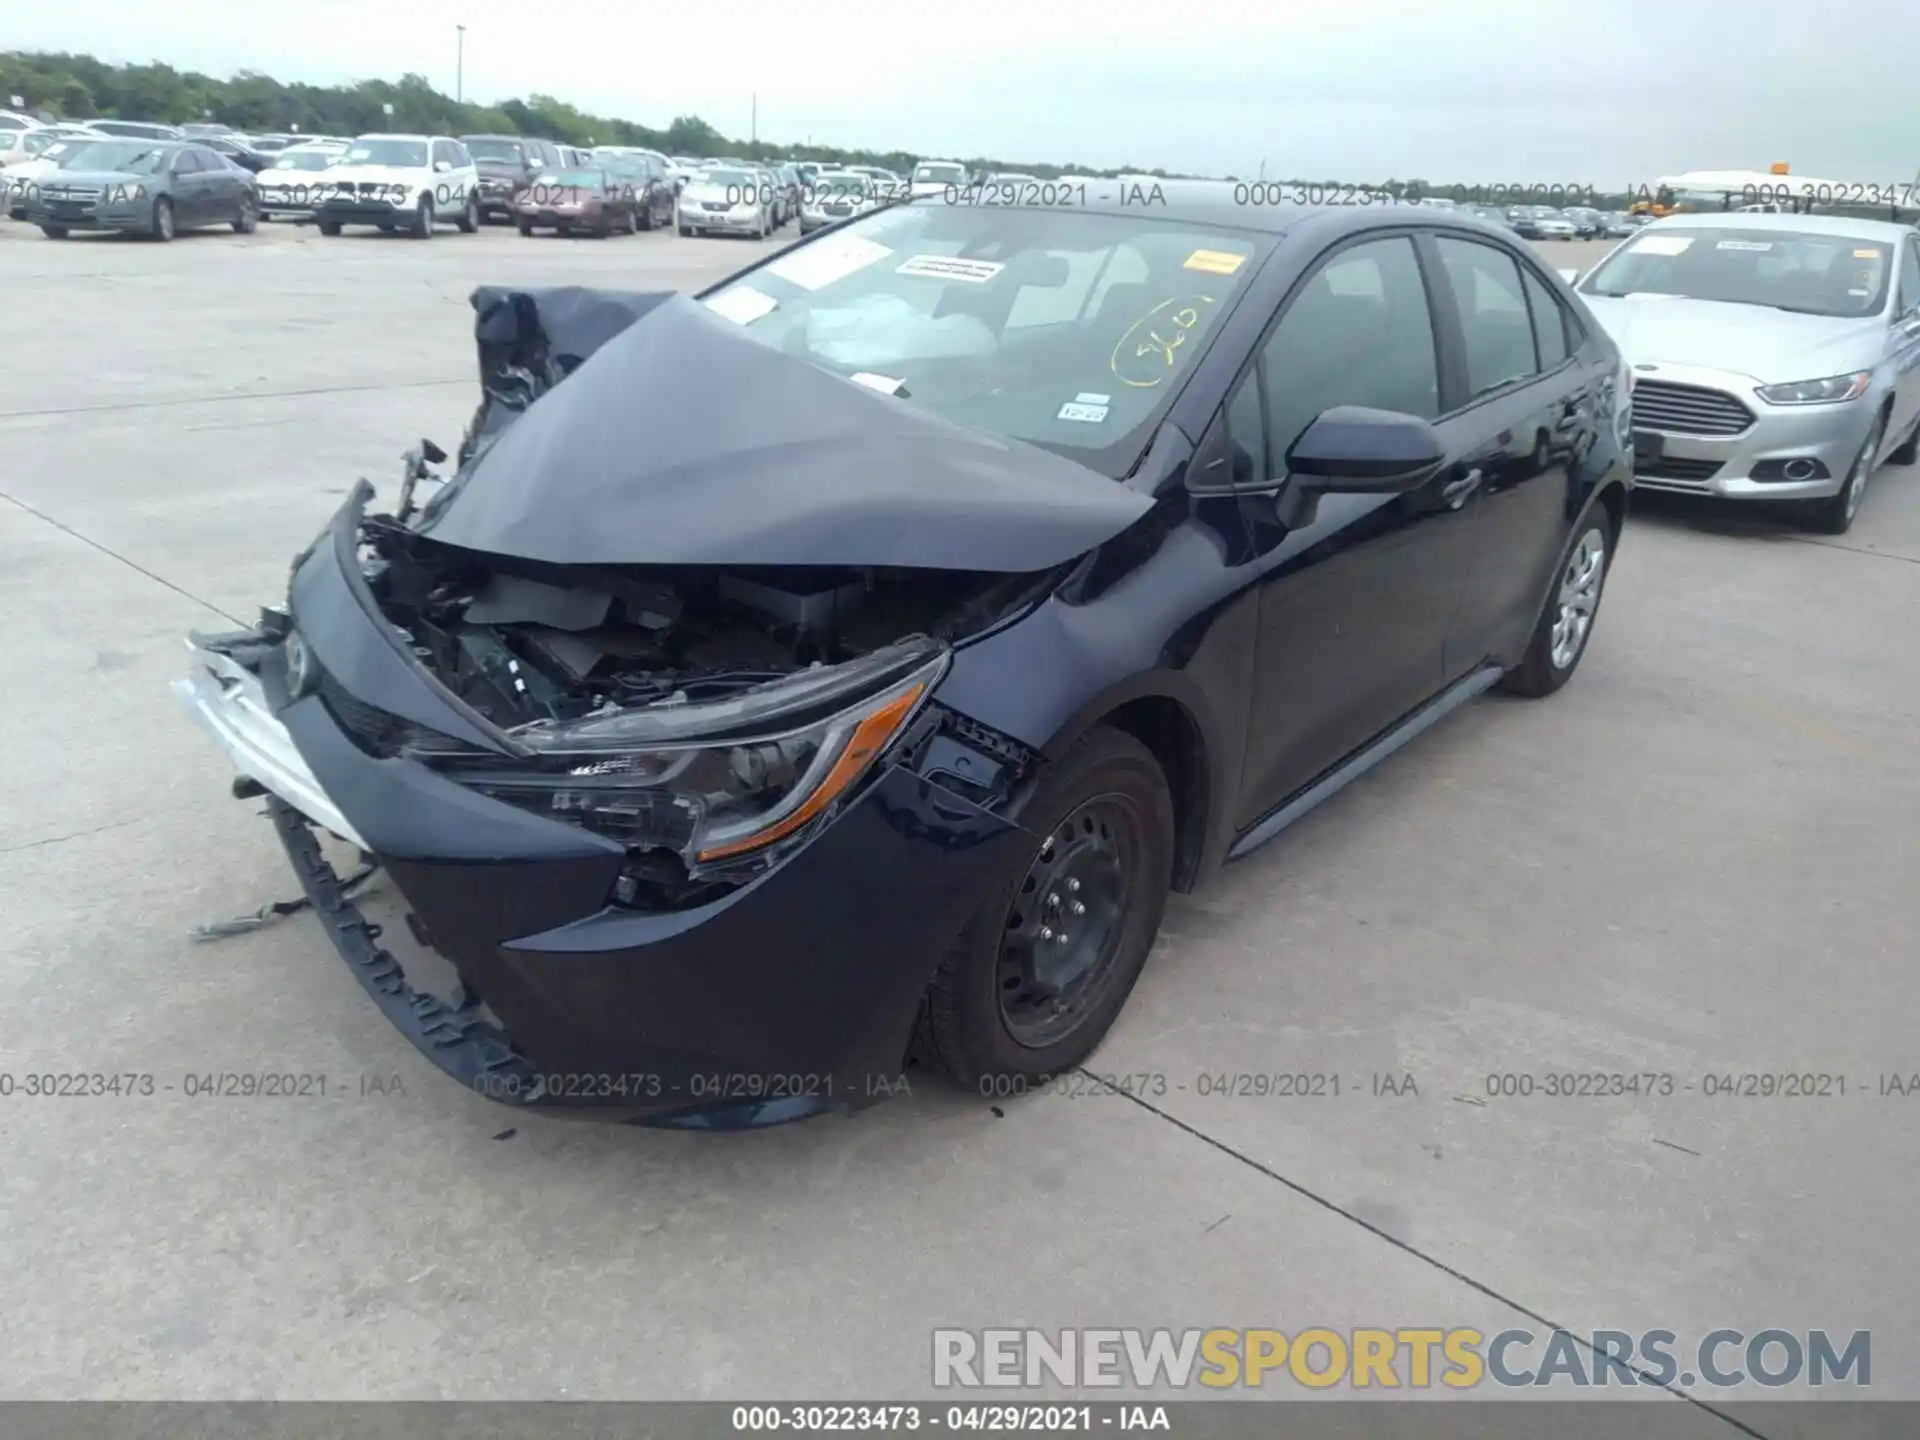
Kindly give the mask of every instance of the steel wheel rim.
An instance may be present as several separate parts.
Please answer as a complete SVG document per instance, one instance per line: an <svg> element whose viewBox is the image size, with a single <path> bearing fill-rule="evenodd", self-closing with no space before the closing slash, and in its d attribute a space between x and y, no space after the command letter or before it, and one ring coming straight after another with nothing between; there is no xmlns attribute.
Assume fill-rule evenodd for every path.
<svg viewBox="0 0 1920 1440"><path fill-rule="evenodd" d="M1587 530L1577 545L1563 574L1556 602L1556 616L1551 635L1550 658L1556 669L1569 669L1579 655L1591 628L1605 574L1606 556L1605 541L1600 529Z"/></svg>
<svg viewBox="0 0 1920 1440"><path fill-rule="evenodd" d="M1076 1031L1111 988L1135 887L1132 882L1142 855L1143 822L1138 808L1130 798L1113 792L1084 801L1055 826L1031 861L1005 916L995 976L996 998L1003 1027L1020 1047L1038 1051L1056 1045Z"/></svg>

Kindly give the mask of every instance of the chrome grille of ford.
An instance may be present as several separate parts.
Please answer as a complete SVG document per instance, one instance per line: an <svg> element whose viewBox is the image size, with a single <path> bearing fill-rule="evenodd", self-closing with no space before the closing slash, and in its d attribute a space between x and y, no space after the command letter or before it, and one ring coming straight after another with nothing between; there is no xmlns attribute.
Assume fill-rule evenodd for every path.
<svg viewBox="0 0 1920 1440"><path fill-rule="evenodd" d="M1720 437L1740 435L1754 423L1754 414L1734 395L1710 388L1669 382L1637 379L1632 392L1632 416L1635 427L1673 433Z"/></svg>

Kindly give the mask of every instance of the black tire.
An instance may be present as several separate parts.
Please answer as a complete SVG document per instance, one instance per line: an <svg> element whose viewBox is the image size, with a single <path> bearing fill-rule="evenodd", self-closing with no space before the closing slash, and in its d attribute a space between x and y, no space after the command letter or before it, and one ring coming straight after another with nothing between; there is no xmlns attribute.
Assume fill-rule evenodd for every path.
<svg viewBox="0 0 1920 1440"><path fill-rule="evenodd" d="M1502 677L1500 688L1512 694L1535 699L1552 694L1568 682L1585 653L1599 613L1614 551L1615 532L1611 517L1603 507L1595 506L1579 524L1572 542L1555 573L1554 585L1545 603L1522 661ZM1590 541L1598 546L1598 567L1589 588L1578 583L1586 568ZM1560 631L1563 622L1573 628L1574 620L1563 616L1563 608L1584 614L1584 623L1577 626L1577 635ZM1582 613L1576 600L1582 593L1587 603Z"/></svg>
<svg viewBox="0 0 1920 1440"><path fill-rule="evenodd" d="M240 211L231 224L235 233L244 235L255 233L259 227L260 217L256 203L250 198L243 198Z"/></svg>
<svg viewBox="0 0 1920 1440"><path fill-rule="evenodd" d="M456 223L460 234L476 234L480 228L481 218L477 197L470 195L462 216Z"/></svg>
<svg viewBox="0 0 1920 1440"><path fill-rule="evenodd" d="M70 237L70 232L67 227L48 224L40 227L47 238L58 240L64 240Z"/></svg>
<svg viewBox="0 0 1920 1440"><path fill-rule="evenodd" d="M422 240L431 238L434 232L435 218L434 203L431 197L423 195L417 205L407 232L410 238Z"/></svg>
<svg viewBox="0 0 1920 1440"><path fill-rule="evenodd" d="M1920 420L1916 420L1915 426L1903 443L1888 455L1886 463L1909 466L1920 460Z"/></svg>
<svg viewBox="0 0 1920 1440"><path fill-rule="evenodd" d="M341 226L339 222L318 219L315 223L320 234L326 237L338 237L341 233Z"/></svg>
<svg viewBox="0 0 1920 1440"><path fill-rule="evenodd" d="M678 234L684 238L691 238L694 232L692 228L684 224L677 225Z"/></svg>
<svg viewBox="0 0 1920 1440"><path fill-rule="evenodd" d="M174 239L176 231L175 214L172 201L166 195L155 199L152 215L151 228L151 238L160 243L166 243Z"/></svg>
<svg viewBox="0 0 1920 1440"><path fill-rule="evenodd" d="M1152 753L1133 736L1097 726L1046 772L1019 816L1022 824L1046 838L1001 880L953 941L931 981L911 1042L915 1058L960 1085L995 1095L1012 1094L1082 1062L1100 1043L1130 995L1160 929L1171 879L1175 819L1169 786ZM1095 927L1083 932L1081 956L1068 949L1059 959L1082 961L1078 973L1053 993L1054 1011L1047 1013L1047 987L1036 983L1049 942L1067 945L1066 931L1040 927L1048 918ZM1081 905L1077 894L1088 895L1095 919L1069 918L1064 905ZM1086 870L1086 889L1071 872ZM1064 994L1073 1013L1057 1009Z"/></svg>
<svg viewBox="0 0 1920 1440"><path fill-rule="evenodd" d="M520 235L524 237L533 237L535 228L530 222L519 222L517 227Z"/></svg>
<svg viewBox="0 0 1920 1440"><path fill-rule="evenodd" d="M655 227L652 204L650 198L647 203L636 208L634 219L636 230L651 232Z"/></svg>
<svg viewBox="0 0 1920 1440"><path fill-rule="evenodd" d="M1840 491L1833 496L1813 503L1807 511L1807 525L1818 533L1838 536L1848 532L1858 515L1864 493L1876 467L1874 462L1888 422L1888 414L1883 410L1876 419L1860 451L1856 453Z"/></svg>

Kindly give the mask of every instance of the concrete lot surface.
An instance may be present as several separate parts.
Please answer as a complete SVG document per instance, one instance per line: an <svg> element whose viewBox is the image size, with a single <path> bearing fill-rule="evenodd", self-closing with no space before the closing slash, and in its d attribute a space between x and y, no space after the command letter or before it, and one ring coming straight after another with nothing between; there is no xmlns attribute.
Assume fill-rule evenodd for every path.
<svg viewBox="0 0 1920 1440"><path fill-rule="evenodd" d="M1920 1099L1880 1095L1879 1076L1918 1072L1919 711L1920 474L1883 469L1851 536L1820 540L1766 513L1644 499L1629 528L1591 651L1572 686L1550 702L1478 701L1169 915L1163 944L1093 1070L1134 1077L1140 1098L1066 1092L995 1104L929 1083L860 1117L708 1138L545 1120L491 1106L439 1078L376 1013L308 916L204 946L188 930L298 893L259 807L230 800L224 762L168 695L186 630L248 620L359 475L391 494L401 450L426 434L451 449L477 400L467 292L482 281L690 288L749 258L755 245L657 234L595 242L444 233L427 243L293 231L57 243L0 223L0 714L0 1072L151 1072L174 1089L143 1098L0 1098L0 1397L899 1397L928 1394L933 1326L1531 1327L1872 1332L1874 1396L1920 1397L1912 1202L1920 1165ZM1672 1096L1490 1098L1489 1075L1634 1071L1677 1076ZM327 1075L326 1099L187 1098L185 1076L268 1071ZM1200 1077L1307 1072L1343 1076L1338 1098L1221 1098ZM1704 1076L1843 1075L1844 1098L1707 1097ZM1603 246L1552 245L1552 264L1588 265ZM1418 1093L1376 1094L1373 1076L1411 1077Z"/></svg>

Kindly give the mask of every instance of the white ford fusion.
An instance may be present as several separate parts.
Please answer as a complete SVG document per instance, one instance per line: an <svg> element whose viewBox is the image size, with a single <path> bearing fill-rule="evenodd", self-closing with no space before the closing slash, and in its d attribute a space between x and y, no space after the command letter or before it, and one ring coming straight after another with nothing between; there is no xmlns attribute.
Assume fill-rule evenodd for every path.
<svg viewBox="0 0 1920 1440"><path fill-rule="evenodd" d="M1816 529L1837 535L1851 528L1870 478L1883 460L1910 466L1920 448L1920 234L1907 225L1842 217L1732 212L1671 217L1646 226L1612 252L1575 287L1632 366L1636 477L1639 487L1741 499L1803 502Z"/></svg>

